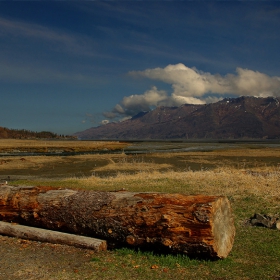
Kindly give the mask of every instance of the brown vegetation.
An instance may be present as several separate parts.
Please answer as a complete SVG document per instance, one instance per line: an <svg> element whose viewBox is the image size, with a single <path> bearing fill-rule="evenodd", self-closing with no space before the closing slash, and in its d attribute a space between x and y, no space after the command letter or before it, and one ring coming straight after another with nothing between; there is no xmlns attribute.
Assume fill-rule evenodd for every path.
<svg viewBox="0 0 280 280"><path fill-rule="evenodd" d="M0 254L6 256L0 260L2 276L6 279L122 279L130 278L139 279L274 279L280 279L279 264L280 260L279 247L279 231L265 228L255 227L245 225L245 221L255 213L270 214L274 215L280 213L279 199L280 195L280 170L279 166L280 150L274 147L253 149L243 144L243 149L222 150L209 152L196 152L153 154L137 156L118 154L89 155L65 157L1 157L3 162L0 168L0 178L4 179L10 176L10 185L54 186L65 188L113 191L125 189L129 191L144 192L148 191L189 194L222 195L227 196L231 203L235 217L236 235L233 249L228 258L223 261L211 262L192 260L182 257L159 256L142 252L136 252L126 249L110 251L96 254L91 251L78 249L72 247L20 240L0 236ZM114 161L116 166L128 164L135 167L135 172L127 172L128 168L123 170L108 170L101 173L93 171L103 166L112 166ZM159 164L168 164L172 166L165 169L158 169ZM144 170L145 164L150 167ZM16 181L17 178L25 179ZM88 169L88 173L83 172Z"/></svg>
<svg viewBox="0 0 280 280"><path fill-rule="evenodd" d="M54 152L58 153L65 152L79 152L102 151L121 150L129 144L124 142L112 141L105 142L103 141L92 141L62 140L52 141L40 139L27 140L11 139L0 139L0 152L9 152L7 153L16 152L24 152L45 153Z"/></svg>

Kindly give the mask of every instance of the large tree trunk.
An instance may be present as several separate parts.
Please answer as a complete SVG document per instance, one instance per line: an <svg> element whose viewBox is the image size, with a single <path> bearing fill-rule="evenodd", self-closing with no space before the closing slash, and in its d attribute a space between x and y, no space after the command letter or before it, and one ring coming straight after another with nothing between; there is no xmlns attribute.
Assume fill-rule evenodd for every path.
<svg viewBox="0 0 280 280"><path fill-rule="evenodd" d="M67 189L56 189L45 187L25 187L4 186L0 188L0 221L15 222L22 224L105 239L110 247L126 245L170 253L184 253L190 256L209 258L226 258L232 248L235 234L235 229L230 204L227 198L222 196L206 196L202 195L192 196L180 194L147 193L113 192L80 191Z"/></svg>

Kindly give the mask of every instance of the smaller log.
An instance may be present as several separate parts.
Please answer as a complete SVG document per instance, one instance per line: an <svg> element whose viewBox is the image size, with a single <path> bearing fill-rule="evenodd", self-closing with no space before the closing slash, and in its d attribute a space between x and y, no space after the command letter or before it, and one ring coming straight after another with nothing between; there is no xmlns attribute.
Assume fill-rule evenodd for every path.
<svg viewBox="0 0 280 280"><path fill-rule="evenodd" d="M0 221L0 234L19 238L31 240L51 243L68 245L77 247L81 248L85 248L94 250L98 252L100 251L104 251L107 249L107 245L106 241L99 239L60 232L38 228L9 223Z"/></svg>

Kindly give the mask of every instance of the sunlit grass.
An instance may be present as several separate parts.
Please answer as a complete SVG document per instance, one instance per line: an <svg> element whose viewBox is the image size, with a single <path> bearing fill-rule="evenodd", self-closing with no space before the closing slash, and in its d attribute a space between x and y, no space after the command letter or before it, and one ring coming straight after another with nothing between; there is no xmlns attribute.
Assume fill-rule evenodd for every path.
<svg viewBox="0 0 280 280"><path fill-rule="evenodd" d="M280 279L280 271L279 267L280 259L280 246L279 231L270 229L246 226L245 221L255 213L280 214L280 171L279 166L268 166L262 165L249 168L243 165L234 167L221 159L218 167L210 169L173 171L172 166L165 165L166 170L162 171L163 165L147 160L135 160L123 154L118 155L96 155L105 162L102 171L114 170L114 174L85 176L81 177L71 176L62 179L34 177L27 180L11 181L10 184L17 185L50 186L85 190L108 191L115 191L124 190L134 192L156 192L211 195L224 195L229 198L234 214L236 229L236 236L232 251L225 260L213 261L190 259L186 256L157 255L152 252L144 252L125 248L105 252L95 253L89 262L77 273L61 272L61 275L56 275L56 279L133 279L243 279ZM276 157L280 154L278 150L272 151L264 149L258 150L244 150L240 153L236 151L227 151L187 154L176 154L205 163L206 157L207 161L221 154L234 158L238 156L251 155L263 157ZM75 165L76 160L87 162L92 156L76 156L72 158L63 159L58 157L54 159L27 158L33 164L51 164L55 161L63 163L68 160ZM19 157L18 162L26 166L27 162L22 162ZM164 154L163 157L174 156L174 154ZM92 167L93 172L98 171L98 167Z"/></svg>
<svg viewBox="0 0 280 280"><path fill-rule="evenodd" d="M246 212L251 211L251 215L255 211L267 211L275 213L280 210L280 170L273 168L269 168L265 171L252 173L237 169L228 168L203 171L190 171L180 172L168 171L164 172L154 171L145 171L132 174L128 174L119 172L116 176L107 176L105 177L93 176L77 178L75 177L57 180L53 179L52 180L36 178L31 180L15 181L11 183L21 185L50 186L66 188L101 191L115 191L124 190L134 192L153 192L180 193L193 195L197 194L212 195L220 195L227 196L232 202L237 203L242 207L242 211L238 210L242 216L245 216L241 212ZM248 209L247 205L254 205L254 209Z"/></svg>
<svg viewBox="0 0 280 280"><path fill-rule="evenodd" d="M63 184L67 184L67 182L74 182L87 189L103 190L105 186L109 190L115 186L124 187L132 191L161 191L165 192L194 193L202 193L212 195L226 195L228 196L244 194L251 194L265 196L280 196L280 171L272 169L261 173L257 172L253 173L231 168L220 169L203 171L190 171L178 172L172 171L160 172L155 170L149 171L142 171L135 174L118 173L116 176L111 176L103 177L93 176L81 178L71 178L63 180Z"/></svg>
<svg viewBox="0 0 280 280"><path fill-rule="evenodd" d="M126 157L122 157L115 160L112 158L109 159L109 163L107 165L100 167L95 168L91 171L116 171L114 172L123 171L127 171L142 172L152 170L156 170L163 169L172 168L172 164L158 164L151 162L147 162L143 160L136 160L134 159L130 160Z"/></svg>
<svg viewBox="0 0 280 280"><path fill-rule="evenodd" d="M74 152L90 151L107 150L113 150L120 149L120 150L129 145L130 144L122 142L114 141L85 141L71 140L73 141L67 140L46 140L42 139L34 140L5 139L4 139L0 139L0 152L19 152L17 151L25 152L51 152L55 151Z"/></svg>

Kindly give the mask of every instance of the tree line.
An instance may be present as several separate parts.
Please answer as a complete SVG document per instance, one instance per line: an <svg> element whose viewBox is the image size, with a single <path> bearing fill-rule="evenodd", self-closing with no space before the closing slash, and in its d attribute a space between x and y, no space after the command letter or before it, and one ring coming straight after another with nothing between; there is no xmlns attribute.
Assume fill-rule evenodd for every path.
<svg viewBox="0 0 280 280"><path fill-rule="evenodd" d="M73 139L76 137L72 136L64 135L60 135L47 131L36 132L24 129L9 129L5 127L0 127L0 139L36 139L40 138L53 139L61 139L68 138L66 139L73 138Z"/></svg>

